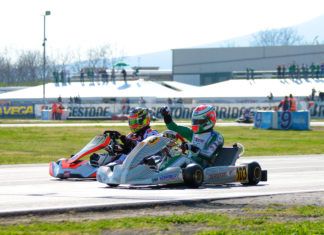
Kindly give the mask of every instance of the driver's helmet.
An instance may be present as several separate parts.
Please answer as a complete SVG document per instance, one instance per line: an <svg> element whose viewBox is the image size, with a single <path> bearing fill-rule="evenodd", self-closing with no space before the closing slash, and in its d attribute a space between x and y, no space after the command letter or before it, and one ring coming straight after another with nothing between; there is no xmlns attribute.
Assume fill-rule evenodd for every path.
<svg viewBox="0 0 324 235"><path fill-rule="evenodd" d="M214 127L216 122L216 113L214 107L210 105L200 105L193 110L192 117L192 131L197 134L202 133Z"/></svg>
<svg viewBox="0 0 324 235"><path fill-rule="evenodd" d="M136 108L132 108L130 111L128 119L129 123L129 126L132 132L137 132L146 127L150 125L150 116L149 112L147 108L137 107Z"/></svg>

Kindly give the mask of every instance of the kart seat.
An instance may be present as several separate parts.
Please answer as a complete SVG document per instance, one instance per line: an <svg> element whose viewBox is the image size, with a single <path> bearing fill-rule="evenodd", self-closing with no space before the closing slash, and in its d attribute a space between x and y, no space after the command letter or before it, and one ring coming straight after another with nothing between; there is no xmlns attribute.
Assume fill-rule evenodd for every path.
<svg viewBox="0 0 324 235"><path fill-rule="evenodd" d="M235 147L223 147L219 152L218 156L215 159L214 166L224 166L235 165L235 163L241 150L239 148Z"/></svg>

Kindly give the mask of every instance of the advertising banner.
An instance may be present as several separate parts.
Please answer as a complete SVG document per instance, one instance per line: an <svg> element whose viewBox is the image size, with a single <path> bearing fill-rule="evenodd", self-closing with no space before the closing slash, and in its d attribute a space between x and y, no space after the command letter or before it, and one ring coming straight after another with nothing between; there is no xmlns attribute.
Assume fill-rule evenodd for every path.
<svg viewBox="0 0 324 235"><path fill-rule="evenodd" d="M254 128L269 129L292 130L309 130L310 128L310 112L308 111L286 112L278 111L279 112L269 111L257 111L255 115Z"/></svg>
<svg viewBox="0 0 324 235"><path fill-rule="evenodd" d="M15 118L19 119L30 118L35 118L35 116L34 105L0 105L0 118Z"/></svg>
<svg viewBox="0 0 324 235"><path fill-rule="evenodd" d="M151 114L158 118L162 118L159 112L161 107L168 106L174 119L190 119L193 110L198 104L179 104L167 105L164 103L147 103L144 105L133 103L130 104L126 103L112 103L110 104L63 104L67 118L72 119L101 119L118 119L121 117L125 117L129 112L130 108L140 106L146 107L151 110ZM209 103L214 106L216 110L218 119L236 119L242 116L245 109L249 109L253 111L269 111L278 105L276 102L270 103ZM314 102L311 106L307 107L312 118L324 118L324 102ZM36 105L35 110L36 119L42 117L41 111L42 111L41 105ZM263 117L263 119L267 118L269 124L269 117ZM47 107L50 109L50 105ZM264 122L262 125L266 125Z"/></svg>

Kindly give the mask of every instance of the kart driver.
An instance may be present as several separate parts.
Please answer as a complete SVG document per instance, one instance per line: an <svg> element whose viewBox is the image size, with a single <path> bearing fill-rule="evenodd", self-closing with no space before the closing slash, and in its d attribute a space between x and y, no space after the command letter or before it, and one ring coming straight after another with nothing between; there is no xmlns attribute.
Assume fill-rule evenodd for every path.
<svg viewBox="0 0 324 235"><path fill-rule="evenodd" d="M108 163L108 155L114 155L113 163L118 164L122 164L126 157L129 152L140 142L150 136L160 134L155 130L150 129L150 121L151 117L147 108L137 107L131 109L128 118L129 125L131 132L127 136L123 135L116 131L114 131L115 136L119 138L123 144L122 149L106 149L108 152L108 154L94 154L91 156L96 155L92 158L101 158L100 165L104 165ZM105 132L107 131L103 132L106 133L110 131Z"/></svg>
<svg viewBox="0 0 324 235"><path fill-rule="evenodd" d="M224 143L224 139L222 135L218 132L213 130L216 122L216 113L214 107L207 105L200 105L193 110L192 117L192 125L191 129L187 127L178 125L172 120L171 114L168 108L166 107L161 108L160 112L168 129L172 130L178 133L183 137L191 143L184 142L181 147L185 150L191 151L193 160L204 168L205 168L213 164L217 156L218 152L222 147Z"/></svg>

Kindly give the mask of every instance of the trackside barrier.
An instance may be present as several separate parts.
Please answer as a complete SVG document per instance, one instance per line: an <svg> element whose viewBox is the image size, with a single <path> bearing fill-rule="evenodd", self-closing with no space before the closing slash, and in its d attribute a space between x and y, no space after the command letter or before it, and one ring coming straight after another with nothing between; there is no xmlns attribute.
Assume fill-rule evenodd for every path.
<svg viewBox="0 0 324 235"><path fill-rule="evenodd" d="M254 128L268 129L291 130L309 130L310 128L310 112L306 110L306 111L289 112L289 111L284 112L280 111L276 112L277 111L257 111L254 118Z"/></svg>

